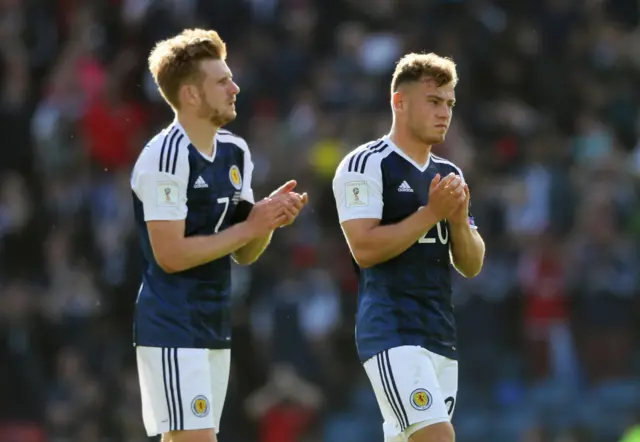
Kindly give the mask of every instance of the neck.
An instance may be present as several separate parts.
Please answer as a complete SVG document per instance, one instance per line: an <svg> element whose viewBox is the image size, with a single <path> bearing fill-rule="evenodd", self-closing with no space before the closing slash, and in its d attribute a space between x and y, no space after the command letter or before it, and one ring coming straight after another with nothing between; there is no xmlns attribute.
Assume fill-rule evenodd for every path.
<svg viewBox="0 0 640 442"><path fill-rule="evenodd" d="M390 139L394 142L396 146L406 154L410 158L423 167L428 161L432 146L422 142L410 134L408 130L401 130L394 122L391 128L389 135Z"/></svg>
<svg viewBox="0 0 640 442"><path fill-rule="evenodd" d="M181 114L177 114L177 120L184 129L192 145L201 152L208 156L212 155L214 147L214 138L218 129L217 127L213 126L206 120L198 118L194 118L190 116Z"/></svg>

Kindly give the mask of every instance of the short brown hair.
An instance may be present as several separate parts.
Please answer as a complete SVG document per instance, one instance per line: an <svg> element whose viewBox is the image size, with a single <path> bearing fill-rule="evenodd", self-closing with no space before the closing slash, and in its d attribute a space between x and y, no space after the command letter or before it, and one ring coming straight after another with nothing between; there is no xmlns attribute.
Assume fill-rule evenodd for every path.
<svg viewBox="0 0 640 442"><path fill-rule="evenodd" d="M416 82L426 79L431 79L435 81L438 87L448 84L456 85L458 81L456 66L452 59L446 57L442 57L434 53L423 54L411 53L402 57L398 62L392 77L391 88L391 93L396 92L401 84Z"/></svg>
<svg viewBox="0 0 640 442"><path fill-rule="evenodd" d="M180 86L187 81L197 81L200 74L200 61L207 59L226 59L226 45L217 32L212 30L194 29L187 29L177 36L158 42L151 52L148 59L149 69L164 99L175 109L179 109L179 102L178 95Z"/></svg>

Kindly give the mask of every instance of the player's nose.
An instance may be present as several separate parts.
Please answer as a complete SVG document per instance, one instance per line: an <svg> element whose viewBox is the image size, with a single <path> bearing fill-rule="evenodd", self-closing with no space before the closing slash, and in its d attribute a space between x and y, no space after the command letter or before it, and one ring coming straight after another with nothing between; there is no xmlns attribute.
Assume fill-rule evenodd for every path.
<svg viewBox="0 0 640 442"><path fill-rule="evenodd" d="M451 113L449 110L442 110L437 113L437 117L439 121L443 123L447 123L451 118L452 114Z"/></svg>
<svg viewBox="0 0 640 442"><path fill-rule="evenodd" d="M240 89L238 85L234 82L232 82L232 93L233 95L237 95L240 91Z"/></svg>

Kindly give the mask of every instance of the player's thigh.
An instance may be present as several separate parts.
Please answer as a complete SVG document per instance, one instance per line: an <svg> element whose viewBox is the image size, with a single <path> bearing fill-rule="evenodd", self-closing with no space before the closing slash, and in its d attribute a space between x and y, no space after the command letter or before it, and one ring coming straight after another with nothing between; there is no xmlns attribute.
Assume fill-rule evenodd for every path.
<svg viewBox="0 0 640 442"><path fill-rule="evenodd" d="M408 442L455 442L455 433L453 427L450 422L441 422L435 424L419 428L408 437Z"/></svg>
<svg viewBox="0 0 640 442"><path fill-rule="evenodd" d="M433 363L441 393L448 414L449 420L451 420L455 407L457 397L458 381L458 362L440 355L424 350L429 356ZM431 424L427 421L412 424L406 432L409 437L410 442L430 442L439 441L446 442L455 440L455 434L454 429L450 422L443 422Z"/></svg>
<svg viewBox="0 0 640 442"><path fill-rule="evenodd" d="M210 366L206 349L187 349L144 347L136 347L140 382L144 424L149 436L169 433L173 442L176 436L175 432L210 429L215 427L212 415L208 412L211 401L211 379Z"/></svg>
<svg viewBox="0 0 640 442"><path fill-rule="evenodd" d="M402 346L385 351L365 362L365 369L371 382L385 422L384 427L386 439L390 439L401 433L408 437L417 430L423 427L449 421L448 414L434 364L429 352L418 346Z"/></svg>
<svg viewBox="0 0 640 442"><path fill-rule="evenodd" d="M217 439L215 431L212 427L208 429L194 430L177 431L168 433L163 437L162 442L217 442Z"/></svg>
<svg viewBox="0 0 640 442"><path fill-rule="evenodd" d="M226 397L228 386L230 372L231 356L231 350L227 349L221 349L219 350L209 350L208 357L210 369L211 401L211 411L213 415L215 427L218 433L220 427L220 423Z"/></svg>

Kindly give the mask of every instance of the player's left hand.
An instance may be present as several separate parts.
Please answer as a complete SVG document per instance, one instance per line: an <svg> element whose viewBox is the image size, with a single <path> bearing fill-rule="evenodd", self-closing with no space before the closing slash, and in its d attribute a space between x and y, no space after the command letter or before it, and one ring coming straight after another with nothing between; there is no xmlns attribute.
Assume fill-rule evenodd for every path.
<svg viewBox="0 0 640 442"><path fill-rule="evenodd" d="M290 180L270 194L269 199L280 199L283 206L283 212L288 219L278 227L283 227L291 225L295 220L304 206L308 203L308 197L307 193L300 194L292 191L297 185L297 181L293 180Z"/></svg>
<svg viewBox="0 0 640 442"><path fill-rule="evenodd" d="M452 214L448 220L450 224L457 225L468 224L469 212L470 192L467 184L465 182L464 187L464 191L465 197L464 201L456 211Z"/></svg>

